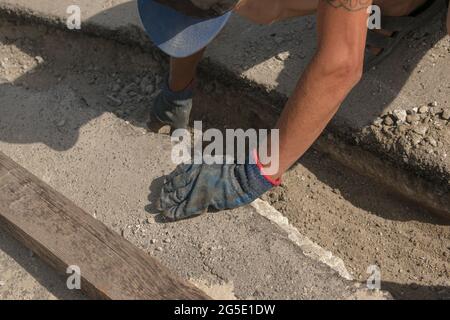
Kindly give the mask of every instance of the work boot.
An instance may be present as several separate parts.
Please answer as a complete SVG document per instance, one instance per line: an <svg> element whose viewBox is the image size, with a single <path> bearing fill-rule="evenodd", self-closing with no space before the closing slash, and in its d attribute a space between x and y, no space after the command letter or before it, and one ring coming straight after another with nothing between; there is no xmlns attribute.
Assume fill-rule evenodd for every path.
<svg viewBox="0 0 450 320"><path fill-rule="evenodd" d="M187 88L182 91L175 92L170 90L167 79L163 84L161 91L155 99L154 102L149 111L149 120L147 123L148 128L153 132L162 133L161 130L164 127L170 126L171 131L178 129L187 129L192 106L193 92L193 83L188 86Z"/></svg>

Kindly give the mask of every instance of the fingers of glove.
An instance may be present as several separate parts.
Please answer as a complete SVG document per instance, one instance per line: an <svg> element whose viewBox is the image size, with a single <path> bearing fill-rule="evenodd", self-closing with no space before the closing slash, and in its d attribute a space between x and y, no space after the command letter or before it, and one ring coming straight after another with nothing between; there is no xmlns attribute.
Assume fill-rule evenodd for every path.
<svg viewBox="0 0 450 320"><path fill-rule="evenodd" d="M167 218L174 221L181 220L184 215L179 213L184 211L187 204L187 201L183 201L185 202L182 202L167 208L164 210L163 211L163 215Z"/></svg>
<svg viewBox="0 0 450 320"><path fill-rule="evenodd" d="M193 179L191 175L188 173L182 173L168 180L167 180L163 186L163 190L166 192L174 192L178 189L184 188L191 183Z"/></svg>
<svg viewBox="0 0 450 320"><path fill-rule="evenodd" d="M197 216L206 212L206 208L200 208L196 209L190 208L188 206L188 202L187 200L182 202L175 206L169 208L163 211L163 215L167 218L168 218L174 221L190 218Z"/></svg>
<svg viewBox="0 0 450 320"><path fill-rule="evenodd" d="M165 182L166 182L172 179L181 174L183 174L187 172L191 169L192 165L190 164L180 164L165 178Z"/></svg>
<svg viewBox="0 0 450 320"><path fill-rule="evenodd" d="M174 206L178 205L182 200L182 199L177 198L176 192L167 192L163 189L161 192L159 200L159 209L162 211Z"/></svg>
<svg viewBox="0 0 450 320"><path fill-rule="evenodd" d="M165 210L168 208L179 205L182 202L186 200L192 191L193 185L193 181L191 181L186 185L179 188L174 188L170 185L165 185L162 190L160 196L160 209Z"/></svg>

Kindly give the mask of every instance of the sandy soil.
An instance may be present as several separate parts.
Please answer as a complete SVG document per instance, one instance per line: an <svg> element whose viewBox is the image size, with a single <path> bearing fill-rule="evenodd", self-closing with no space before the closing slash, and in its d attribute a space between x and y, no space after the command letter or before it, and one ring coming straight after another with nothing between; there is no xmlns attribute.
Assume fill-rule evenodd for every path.
<svg viewBox="0 0 450 320"><path fill-rule="evenodd" d="M325 155L312 152L302 159L301 164L294 167L286 176L282 187L267 195L266 199L291 220L300 231L325 248L334 252L342 258L356 279L364 281L368 277L367 268L371 265L377 265L381 270L383 288L391 292L397 299L425 299L429 298L450 299L450 227L447 222L434 217L428 212L400 199L380 185L341 166Z"/></svg>
<svg viewBox="0 0 450 320"><path fill-rule="evenodd" d="M399 199L383 187L341 166L326 155L312 151L286 175L283 186L266 195L266 199L285 215L304 234L342 258L358 280L364 281L367 277L366 271L369 266L375 264L381 268L383 288L391 291L396 298L431 298L450 299L450 225L414 205ZM86 108L92 109L92 118L97 117L99 112L110 111L129 122L132 126L141 127L144 119L145 107L155 95L155 83L160 81L163 70L159 70L158 74L146 75L138 71L140 66L145 66L145 54L141 53L124 65L121 55L127 47L122 47L117 57L110 51L113 47L100 40L97 46L80 46L80 36L69 37L60 31L56 32L42 27L4 25L0 37L0 77L14 82L16 86L40 89L55 86L62 81L72 81L74 90L81 90ZM262 120L253 112L255 102L239 98L239 92L229 92L219 84L201 83L193 118L204 120L206 125L221 128L259 126ZM43 136L36 137L24 127L23 136L7 142L18 143L43 142L64 153L77 137L66 134L71 121L61 114L60 120L55 122L59 138ZM99 210L99 217L114 228L123 230L124 236L132 237L139 242L140 233L125 225L126 221L112 219ZM89 97L99 90L89 90L90 85L102 88L106 94L102 99L109 102L107 109L95 103L100 97ZM47 70L35 77L33 71L45 62ZM87 84L80 87L75 81L87 78L92 80ZM151 248L156 255L162 254L158 248ZM173 233L177 229L176 224L168 227ZM127 74L127 80L117 75L121 72ZM86 50L92 50L94 54L90 56ZM68 184L78 182L67 180ZM125 160L124 166L130 166ZM91 196L87 192L86 199Z"/></svg>
<svg viewBox="0 0 450 320"><path fill-rule="evenodd" d="M383 288L390 291L397 299L450 299L450 226L449 222L420 207L402 198L384 186L345 167L333 160L326 154L311 150L285 176L282 186L268 193L263 198L284 214L299 231L323 247L333 252L342 259L357 280L366 281L368 277L367 268L373 264L381 268ZM209 125L213 127L257 127L272 120L263 119L252 110L259 110L253 101L232 98L226 100L227 109L232 111L225 115L208 114ZM225 89L219 87L218 93L209 93L207 97L201 92L201 101L210 100L209 105L218 104ZM194 118L206 113L206 105L199 108ZM236 92L230 96L239 96Z"/></svg>

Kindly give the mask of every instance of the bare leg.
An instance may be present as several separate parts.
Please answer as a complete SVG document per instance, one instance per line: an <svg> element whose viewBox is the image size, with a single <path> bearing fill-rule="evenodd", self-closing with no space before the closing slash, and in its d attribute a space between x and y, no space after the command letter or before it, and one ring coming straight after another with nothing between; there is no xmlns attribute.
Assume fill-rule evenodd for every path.
<svg viewBox="0 0 450 320"><path fill-rule="evenodd" d="M171 58L170 63L170 69L168 81L162 85L162 89L154 99L153 104L149 110L147 126L150 131L160 133L167 133L167 125L173 130L187 127L192 106L192 96L193 92L191 84L195 78L197 66L203 55L204 49L190 56L183 58Z"/></svg>
<svg viewBox="0 0 450 320"><path fill-rule="evenodd" d="M187 88L195 78L198 64L202 58L204 53L204 49L191 56L184 58L171 58L170 63L169 88L174 92L181 91Z"/></svg>

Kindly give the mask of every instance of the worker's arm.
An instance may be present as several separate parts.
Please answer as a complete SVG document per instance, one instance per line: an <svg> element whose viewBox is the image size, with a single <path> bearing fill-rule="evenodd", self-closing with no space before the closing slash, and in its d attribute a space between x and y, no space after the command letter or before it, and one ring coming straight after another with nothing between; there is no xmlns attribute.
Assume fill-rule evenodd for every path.
<svg viewBox="0 0 450 320"><path fill-rule="evenodd" d="M371 2L366 0L354 1L336 0L323 0L319 2L317 15L318 19L318 49L311 62L301 77L276 126L280 129L280 155L279 172L272 177L278 178L296 161L300 158L317 138L334 115L342 102L362 76L368 17L367 9Z"/></svg>
<svg viewBox="0 0 450 320"><path fill-rule="evenodd" d="M244 164L195 164L181 165L169 176L162 189L159 204L160 209L167 217L176 220L199 214L211 207L218 210L235 208L250 203L278 183L278 179L297 159L301 157L316 139L333 116L344 99L359 80L362 74L368 15L367 8L371 1L360 0L364 5L353 7L346 6L349 1L320 0L318 11L318 25L319 39L317 51L312 61L298 83L294 93L287 104L277 125L280 130L280 159L278 172L270 176L261 170L261 166L250 163Z"/></svg>

